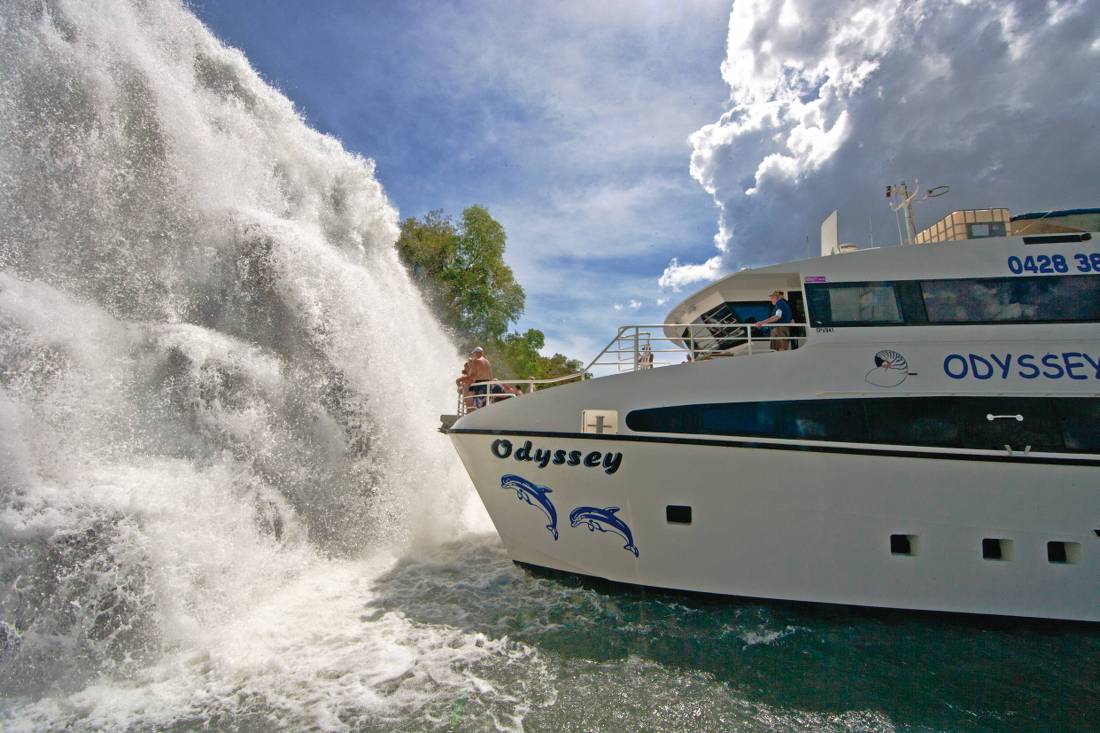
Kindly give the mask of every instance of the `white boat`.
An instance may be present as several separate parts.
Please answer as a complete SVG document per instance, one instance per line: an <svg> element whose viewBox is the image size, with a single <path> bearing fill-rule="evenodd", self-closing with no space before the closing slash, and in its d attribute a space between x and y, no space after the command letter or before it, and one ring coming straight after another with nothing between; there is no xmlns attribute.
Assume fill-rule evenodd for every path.
<svg viewBox="0 0 1100 733"><path fill-rule="evenodd" d="M1100 622L1100 235L1053 232L851 251L737 273L705 287L675 307L662 325L623 327L588 371L612 364L622 371L503 400L462 416L447 429L511 557L520 563L644 586L771 599ZM760 319L775 288L787 292L798 322L792 350L776 351L744 321Z"/></svg>

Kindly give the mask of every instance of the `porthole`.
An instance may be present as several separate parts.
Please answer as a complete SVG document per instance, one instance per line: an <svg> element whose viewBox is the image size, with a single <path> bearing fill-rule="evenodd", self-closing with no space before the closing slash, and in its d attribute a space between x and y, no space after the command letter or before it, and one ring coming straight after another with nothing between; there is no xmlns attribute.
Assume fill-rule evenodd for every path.
<svg viewBox="0 0 1100 733"><path fill-rule="evenodd" d="M982 541L982 555L985 560L992 560L1007 561L1012 559L1012 540L996 538L984 538Z"/></svg>
<svg viewBox="0 0 1100 733"><path fill-rule="evenodd" d="M1050 563L1057 564L1076 564L1080 562L1081 554L1081 547L1079 543L1062 541L1051 541L1047 543L1047 558Z"/></svg>
<svg viewBox="0 0 1100 733"><path fill-rule="evenodd" d="M666 519L668 523L687 524L692 524L692 507L684 505L668 505L666 508Z"/></svg>
<svg viewBox="0 0 1100 733"><path fill-rule="evenodd" d="M916 535L904 534L892 534L890 537L890 550L893 555L897 555L912 556L917 554L918 537Z"/></svg>

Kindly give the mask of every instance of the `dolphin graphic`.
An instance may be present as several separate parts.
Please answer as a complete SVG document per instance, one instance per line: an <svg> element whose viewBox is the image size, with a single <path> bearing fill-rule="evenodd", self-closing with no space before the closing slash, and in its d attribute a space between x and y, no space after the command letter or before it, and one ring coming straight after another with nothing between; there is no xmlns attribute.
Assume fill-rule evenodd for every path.
<svg viewBox="0 0 1100 733"><path fill-rule="evenodd" d="M544 512L549 520L549 524L545 525L555 541L558 539L559 534L556 526L557 520L557 514L553 503L546 495L552 492L550 488L537 485L517 475L507 474L501 477L501 488L515 491L517 500L538 508Z"/></svg>
<svg viewBox="0 0 1100 733"><path fill-rule="evenodd" d="M589 506L581 506L574 509L569 515L571 527L577 527L585 523L590 531L612 532L623 537L627 543L623 548L633 553L635 557L639 556L639 551L633 540L632 532L624 521L615 514L621 509L617 507L600 508Z"/></svg>

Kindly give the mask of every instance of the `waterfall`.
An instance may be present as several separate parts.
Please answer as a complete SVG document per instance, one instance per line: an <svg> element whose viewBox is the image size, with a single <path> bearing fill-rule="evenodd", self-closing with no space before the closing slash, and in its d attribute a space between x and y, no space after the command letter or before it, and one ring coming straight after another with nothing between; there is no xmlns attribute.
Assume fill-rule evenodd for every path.
<svg viewBox="0 0 1100 733"><path fill-rule="evenodd" d="M125 677L167 650L184 647L205 628L225 623L325 565L407 548L455 530L472 493L436 420L453 402L452 381L460 362L453 344L423 304L394 253L398 218L367 161L307 126L287 99L261 79L239 52L224 46L177 0L7 0L0 8L0 323L0 693L29 697L78 688L103 675Z"/></svg>

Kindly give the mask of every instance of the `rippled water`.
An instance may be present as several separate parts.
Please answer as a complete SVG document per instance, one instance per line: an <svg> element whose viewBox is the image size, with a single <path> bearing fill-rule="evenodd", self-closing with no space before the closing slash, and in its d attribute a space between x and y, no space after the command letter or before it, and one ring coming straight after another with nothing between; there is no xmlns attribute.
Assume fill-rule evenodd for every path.
<svg viewBox="0 0 1100 733"><path fill-rule="evenodd" d="M420 623L453 626L494 639L507 639L532 650L532 663L525 671L495 658L474 666L474 674L492 676L494 693L468 695L463 711L466 716L491 715L508 690L523 691L517 702L531 707L524 720L529 730L1096 730L1100 725L1100 676L1094 663L1100 653L1100 629L1087 626L872 611L811 605L758 602L626 588L557 574L545 578L510 564L496 541L482 539L444 549L433 559L403 561L376 582L372 607L401 612Z"/></svg>
<svg viewBox="0 0 1100 733"><path fill-rule="evenodd" d="M847 731L1090 731L1100 726L1099 630L1089 626L751 601L652 591L530 571L510 563L495 536L479 534L415 557L337 564L286 590L218 634L203 648L170 656L130 679L98 684L72 695L17 706L7 723L15 730L51 727L190 730L206 726L235 730L304 729L383 731L459 730L598 731L632 730Z"/></svg>

